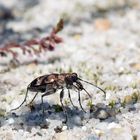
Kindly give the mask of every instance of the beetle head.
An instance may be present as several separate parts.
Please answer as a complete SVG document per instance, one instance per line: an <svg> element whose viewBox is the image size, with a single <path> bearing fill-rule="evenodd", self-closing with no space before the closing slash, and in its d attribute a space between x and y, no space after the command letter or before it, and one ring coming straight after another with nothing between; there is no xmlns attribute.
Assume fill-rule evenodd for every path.
<svg viewBox="0 0 140 140"><path fill-rule="evenodd" d="M78 79L77 73L72 73L70 77L73 82L76 82Z"/></svg>

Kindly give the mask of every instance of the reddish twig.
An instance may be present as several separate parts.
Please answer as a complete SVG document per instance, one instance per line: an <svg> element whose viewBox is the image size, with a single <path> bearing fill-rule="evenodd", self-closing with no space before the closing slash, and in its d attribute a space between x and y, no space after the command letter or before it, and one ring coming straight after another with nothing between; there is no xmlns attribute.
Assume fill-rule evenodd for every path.
<svg viewBox="0 0 140 140"><path fill-rule="evenodd" d="M13 60L19 60L17 59L18 53L13 49L17 48L21 49L23 54L27 54L25 53L31 54L32 51L34 54L38 54L42 52L43 51L49 50L50 51L54 50L55 46L63 41L61 37L57 36L57 33L63 29L63 19L60 19L60 20L56 26L56 27L53 28L50 34L46 37L39 39L33 39L23 42L25 43L19 44L12 42L4 45L4 47L0 48L0 53L1 57L6 57L8 53L12 54ZM34 48L34 45L38 45L39 47L39 49L38 50Z"/></svg>

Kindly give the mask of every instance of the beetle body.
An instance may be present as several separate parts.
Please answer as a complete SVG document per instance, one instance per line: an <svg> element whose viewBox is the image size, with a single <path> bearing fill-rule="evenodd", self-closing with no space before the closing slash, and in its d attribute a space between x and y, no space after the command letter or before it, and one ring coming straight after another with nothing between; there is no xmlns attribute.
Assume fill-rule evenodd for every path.
<svg viewBox="0 0 140 140"><path fill-rule="evenodd" d="M53 88L54 89L58 90L59 89L66 88L64 87L71 89L74 82L76 82L78 80L77 75L76 73L69 74L67 73L62 73L60 74L54 73L46 75L45 75L38 77L35 79L28 85L27 89L34 92L42 92L42 93L49 90Z"/></svg>
<svg viewBox="0 0 140 140"><path fill-rule="evenodd" d="M32 103L33 102L35 98L38 94L40 92L42 93L41 97L42 105L43 115L44 113L43 100L44 96L49 96L47 95L54 94L57 90L61 90L60 93L60 101L63 109L66 115L66 109L64 107L62 100L64 96L64 88L68 89L68 94L71 104L75 107L71 99L70 90L71 89L75 88L78 92L78 99L81 109L85 112L86 112L83 108L81 104L80 91L84 90L91 100L91 96L86 89L85 89L80 81L86 82L87 83L99 89L105 94L105 91L99 87L87 81L83 80L82 79L78 77L77 73L63 73L59 74L58 73L54 73L46 75L45 75L38 77L31 82L27 87L27 91L24 100L17 108L11 110L15 110L22 106L24 102L25 102L27 97L28 91L37 92L30 103Z"/></svg>

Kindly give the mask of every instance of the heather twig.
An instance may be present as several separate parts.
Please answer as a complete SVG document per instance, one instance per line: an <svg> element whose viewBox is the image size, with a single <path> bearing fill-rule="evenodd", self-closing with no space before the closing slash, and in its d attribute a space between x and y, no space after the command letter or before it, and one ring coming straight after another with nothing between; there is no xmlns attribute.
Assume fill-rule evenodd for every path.
<svg viewBox="0 0 140 140"><path fill-rule="evenodd" d="M7 44L6 44L2 47L0 49L0 55L1 57L5 57L10 53L12 56L12 60L18 62L19 62L18 57L19 53L15 50L18 49L22 50L22 53L25 54L30 54L30 56L32 51L35 55L37 55L43 51L47 51L47 50L51 51L54 50L55 46L63 41L62 38L57 35L57 33L61 31L63 28L63 19L60 19L60 20L56 26L57 27L54 27L50 33L51 34L47 36L40 39L32 39L24 42L20 44L14 43L16 42L11 42ZM34 46L34 45L38 45L39 47L39 49L35 49Z"/></svg>

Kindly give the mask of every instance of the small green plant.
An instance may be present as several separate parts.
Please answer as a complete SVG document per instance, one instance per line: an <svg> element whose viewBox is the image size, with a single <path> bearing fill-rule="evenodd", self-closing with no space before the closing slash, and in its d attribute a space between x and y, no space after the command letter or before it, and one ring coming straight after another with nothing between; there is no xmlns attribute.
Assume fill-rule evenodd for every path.
<svg viewBox="0 0 140 140"><path fill-rule="evenodd" d="M1 109L0 107L0 117L4 117L6 114L6 110L5 109Z"/></svg>
<svg viewBox="0 0 140 140"><path fill-rule="evenodd" d="M53 104L55 111L55 112L59 112L63 111L62 107L58 104L54 105Z"/></svg>
<svg viewBox="0 0 140 140"><path fill-rule="evenodd" d="M137 135L133 135L133 140L137 140Z"/></svg>
<svg viewBox="0 0 140 140"><path fill-rule="evenodd" d="M121 103L121 107L125 108L126 104L126 101L124 99Z"/></svg>
<svg viewBox="0 0 140 140"><path fill-rule="evenodd" d="M138 88L137 87L137 83L134 82L130 84L130 88L131 87L134 89Z"/></svg>
<svg viewBox="0 0 140 140"><path fill-rule="evenodd" d="M65 98L64 103L66 106L70 103L68 99L66 99Z"/></svg>
<svg viewBox="0 0 140 140"><path fill-rule="evenodd" d="M69 73L72 73L73 71L72 67L70 66L68 70Z"/></svg>
<svg viewBox="0 0 140 140"><path fill-rule="evenodd" d="M108 90L113 91L117 90L117 86L113 85L107 85L105 88L105 90Z"/></svg>
<svg viewBox="0 0 140 140"><path fill-rule="evenodd" d="M132 99L133 99L135 103L138 102L138 101L140 97L140 93L136 92L135 91L132 95Z"/></svg>
<svg viewBox="0 0 140 140"><path fill-rule="evenodd" d="M93 105L92 101L88 101L87 105L90 109Z"/></svg>
<svg viewBox="0 0 140 140"><path fill-rule="evenodd" d="M115 108L114 107L116 103L115 99L114 101L113 99L112 101L110 101L109 105L111 108Z"/></svg>

